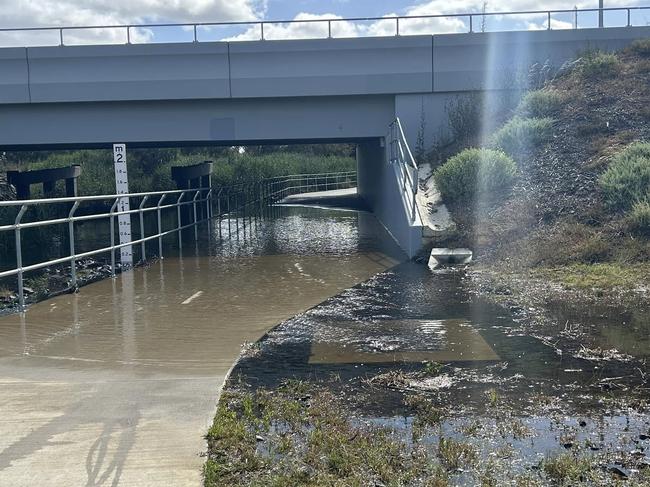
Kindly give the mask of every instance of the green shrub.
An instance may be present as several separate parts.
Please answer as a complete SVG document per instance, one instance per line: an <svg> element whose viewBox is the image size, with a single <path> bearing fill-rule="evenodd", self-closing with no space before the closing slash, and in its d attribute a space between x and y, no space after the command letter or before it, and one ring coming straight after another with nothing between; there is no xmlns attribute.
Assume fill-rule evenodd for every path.
<svg viewBox="0 0 650 487"><path fill-rule="evenodd" d="M512 187L516 174L516 163L508 156L500 150L470 148L462 151L451 158L434 172L434 180L443 198L447 201L461 201L479 197L490 199L500 195Z"/></svg>
<svg viewBox="0 0 650 487"><path fill-rule="evenodd" d="M631 208L638 202L650 201L650 143L636 142L614 156L608 168L601 176L599 180L600 186L604 194L605 200L610 207L621 210L627 210Z"/></svg>
<svg viewBox="0 0 650 487"><path fill-rule="evenodd" d="M551 89L543 89L530 92L525 95L519 105L517 111L521 116L528 117L536 117L540 118L547 117L557 112L561 107L565 100L565 96L557 90Z"/></svg>
<svg viewBox="0 0 650 487"><path fill-rule="evenodd" d="M632 42L630 46L630 50L644 57L650 57L650 37L645 39L639 39Z"/></svg>
<svg viewBox="0 0 650 487"><path fill-rule="evenodd" d="M604 78L613 76L619 72L621 64L618 58L615 54L594 50L585 52L582 56L579 69L580 75L584 78Z"/></svg>
<svg viewBox="0 0 650 487"><path fill-rule="evenodd" d="M635 203L627 216L627 220L630 228L633 232L643 235L650 236L650 201L640 201Z"/></svg>
<svg viewBox="0 0 650 487"><path fill-rule="evenodd" d="M514 157L518 156L535 148L550 138L552 133L553 120L550 118L524 118L519 116L515 116L498 130L492 137L491 141L491 145L501 149L508 154Z"/></svg>

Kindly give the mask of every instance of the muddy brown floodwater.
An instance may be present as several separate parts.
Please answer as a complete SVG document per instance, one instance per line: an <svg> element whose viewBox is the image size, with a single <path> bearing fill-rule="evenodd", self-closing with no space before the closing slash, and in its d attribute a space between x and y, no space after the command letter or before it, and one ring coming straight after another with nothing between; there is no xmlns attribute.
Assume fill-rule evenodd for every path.
<svg viewBox="0 0 650 487"><path fill-rule="evenodd" d="M79 293L59 296L30 306L25 314L0 316L0 485L199 485L205 434L213 415L220 385L244 343L256 341L275 324L294 316L398 263L405 258L371 214L308 208L283 208L278 214L227 238L227 222L222 223L223 242L215 229L210 240L185 244L182 257L174 247L166 250L164 260L82 288Z"/></svg>
<svg viewBox="0 0 650 487"><path fill-rule="evenodd" d="M453 438L468 444L478 452L478 461L470 467L449 472L451 485L541 485L554 484L543 464L553 458L586 458L590 474L598 478L589 485L609 485L629 477L632 486L649 480L650 457L649 370L647 366L649 319L618 310L556 308L567 331L582 323L581 329L613 353L592 358L588 353L567 354L544 337L536 337L505 309L491 304L476 295L471 280L462 269L431 272L424 265L406 261L277 326L262 340L255 355L242 358L235 368L228 387L273 390L289 379L312 382L333 392L348 409L344 415L363 423L385 426L409 447L430 448L435 459L440 437ZM441 417L435 426L423 433L413 426L421 419L413 400L433 403ZM489 476L493 483L480 483Z"/></svg>

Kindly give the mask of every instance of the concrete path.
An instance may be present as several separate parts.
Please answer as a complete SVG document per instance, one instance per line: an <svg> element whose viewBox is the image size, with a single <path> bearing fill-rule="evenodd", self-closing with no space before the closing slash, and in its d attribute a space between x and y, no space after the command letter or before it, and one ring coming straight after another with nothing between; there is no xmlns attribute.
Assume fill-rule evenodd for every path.
<svg viewBox="0 0 650 487"><path fill-rule="evenodd" d="M210 258L166 258L163 263L84 287L78 294L61 296L31 306L25 315L0 316L0 486L157 486L200 485L204 436L212 418L220 387L243 342L254 341L275 324L314 305L396 263L382 254L370 252L350 255L308 256L282 255Z"/></svg>
<svg viewBox="0 0 650 487"><path fill-rule="evenodd" d="M359 196L356 187L350 188L294 194L286 197L279 204L296 205L305 205L358 210L366 210L367 206Z"/></svg>

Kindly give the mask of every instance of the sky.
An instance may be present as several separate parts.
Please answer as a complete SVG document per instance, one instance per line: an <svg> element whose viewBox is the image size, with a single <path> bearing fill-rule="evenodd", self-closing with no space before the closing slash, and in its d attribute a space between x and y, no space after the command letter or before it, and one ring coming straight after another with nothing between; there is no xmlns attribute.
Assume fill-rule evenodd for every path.
<svg viewBox="0 0 650 487"><path fill-rule="evenodd" d="M56 26L120 25L124 24L206 22L341 18L358 17L381 17L399 15L435 15L486 11L491 12L556 9L597 8L597 0L574 0L569 3L559 0L459 0L452 2L445 0L182 0L0 0L0 28ZM400 34L430 34L468 31L469 27L468 18L446 17L440 18L403 21L400 26ZM546 28L546 17L542 15L522 15L515 17L487 17L484 23L479 17L474 24L474 30L525 30ZM332 33L334 37L350 37L374 35L395 35L395 22L387 20L361 22L333 22ZM271 39L307 37L323 37L327 35L327 22L269 25L265 26L265 37ZM65 32L65 44L90 43L120 43L126 41L125 29L89 29ZM150 28L146 29L132 29L130 41L137 42L192 41L192 29L170 28ZM255 25L225 28L200 28L197 34L200 40L243 40L260 38L260 27ZM30 32L26 33L0 33L0 45L37 45L58 43L58 32ZM557 14L552 18L551 27L555 29L573 28L574 14ZM648 0L605 0L605 7L642 6ZM633 25L650 25L650 9L632 13ZM606 25L626 25L625 13L606 13ZM580 27L594 26L598 19L594 12L579 15L578 22Z"/></svg>

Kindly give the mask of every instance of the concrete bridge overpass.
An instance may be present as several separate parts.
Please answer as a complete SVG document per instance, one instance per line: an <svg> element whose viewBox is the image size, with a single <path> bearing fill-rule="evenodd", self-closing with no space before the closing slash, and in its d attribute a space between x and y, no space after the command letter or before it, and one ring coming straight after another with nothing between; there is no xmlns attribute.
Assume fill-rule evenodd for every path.
<svg viewBox="0 0 650 487"><path fill-rule="evenodd" d="M650 37L650 26L586 29L362 38L127 45L37 47L0 49L0 150L17 149L105 147L117 141L139 146L157 146L186 144L217 145L346 141L358 143L359 191L408 253L413 254L420 245L421 222L407 221L400 196L398 176L386 162L388 125L397 117L401 119L408 142L414 147L422 115L431 134L446 130L445 103L459 94L485 90L509 90L517 88L517 82L533 63L549 63L558 67L586 48L619 49L635 38Z"/></svg>

